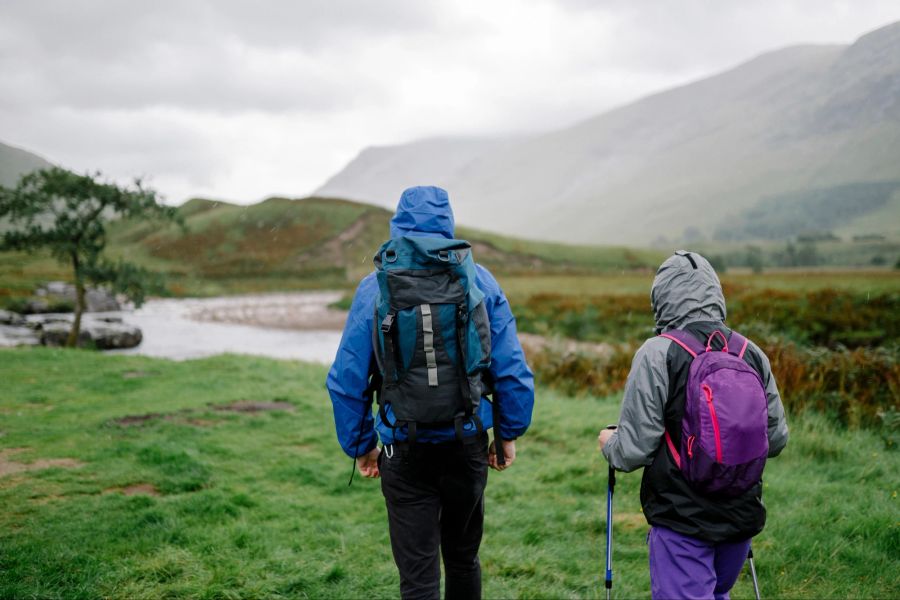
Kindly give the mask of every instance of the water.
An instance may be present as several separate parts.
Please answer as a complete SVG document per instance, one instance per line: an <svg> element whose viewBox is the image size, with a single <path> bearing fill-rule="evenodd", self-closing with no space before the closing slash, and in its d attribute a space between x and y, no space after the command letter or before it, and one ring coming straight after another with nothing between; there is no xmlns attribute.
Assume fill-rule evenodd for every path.
<svg viewBox="0 0 900 600"><path fill-rule="evenodd" d="M112 354L134 354L180 360L204 357L224 353L236 353L264 356L281 359L294 359L328 364L333 361L341 337L334 311L327 310L327 306L341 297L341 292L310 292L193 299L167 299L149 300L138 310L103 314L122 317L125 322L140 327L144 339L137 348L107 351ZM281 322L298 329L282 329L258 324L274 325ZM244 323L217 322L199 319L238 320Z"/></svg>

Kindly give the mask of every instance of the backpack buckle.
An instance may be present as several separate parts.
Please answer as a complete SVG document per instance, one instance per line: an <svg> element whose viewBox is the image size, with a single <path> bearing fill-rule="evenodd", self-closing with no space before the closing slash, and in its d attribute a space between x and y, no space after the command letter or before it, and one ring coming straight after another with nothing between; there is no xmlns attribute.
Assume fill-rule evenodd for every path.
<svg viewBox="0 0 900 600"><path fill-rule="evenodd" d="M382 333L387 334L391 331L395 319L395 315L392 313L388 313L384 319L381 324L381 329Z"/></svg>
<svg viewBox="0 0 900 600"><path fill-rule="evenodd" d="M450 258L450 254L448 250L440 250L438 253L438 257L441 261L448 262L449 262Z"/></svg>

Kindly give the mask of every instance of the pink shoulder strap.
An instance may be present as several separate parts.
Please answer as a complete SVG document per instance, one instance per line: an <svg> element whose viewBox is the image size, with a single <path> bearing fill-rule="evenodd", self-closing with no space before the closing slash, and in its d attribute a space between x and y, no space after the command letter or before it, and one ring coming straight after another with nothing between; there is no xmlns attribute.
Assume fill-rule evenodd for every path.
<svg viewBox="0 0 900 600"><path fill-rule="evenodd" d="M658 336L671 340L683 348L695 358L700 354L704 352L705 349L702 343L689 333L681 330L671 330Z"/></svg>
<svg viewBox="0 0 900 600"><path fill-rule="evenodd" d="M748 346L748 339L732 329L730 337L731 347L730 353L735 355L742 359L743 359Z"/></svg>

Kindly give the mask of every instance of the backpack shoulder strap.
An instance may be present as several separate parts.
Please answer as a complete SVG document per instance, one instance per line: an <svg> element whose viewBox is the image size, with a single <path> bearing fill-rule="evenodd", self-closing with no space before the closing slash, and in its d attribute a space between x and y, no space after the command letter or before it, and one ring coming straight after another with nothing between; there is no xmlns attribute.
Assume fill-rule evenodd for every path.
<svg viewBox="0 0 900 600"><path fill-rule="evenodd" d="M729 339L729 343L728 345L730 354L734 355L743 360L746 351L748 347L748 339L732 329Z"/></svg>
<svg viewBox="0 0 900 600"><path fill-rule="evenodd" d="M671 330L658 336L666 338L674 342L683 348L695 358L701 353L705 352L705 348L701 342L694 336L688 332L681 330Z"/></svg>

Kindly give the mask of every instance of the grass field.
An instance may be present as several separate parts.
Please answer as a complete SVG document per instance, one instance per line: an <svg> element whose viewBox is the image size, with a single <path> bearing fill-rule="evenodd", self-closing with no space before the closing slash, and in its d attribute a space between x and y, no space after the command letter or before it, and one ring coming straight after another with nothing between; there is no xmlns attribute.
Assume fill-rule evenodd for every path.
<svg viewBox="0 0 900 600"><path fill-rule="evenodd" d="M335 442L329 401L323 387L325 367L238 356L180 362L38 348L0 351L0 473L0 597L85 598L236 598L259 597L310 598L397 597L397 577L390 556L384 507L377 482L359 479L347 488L350 463ZM791 417L792 438L784 454L767 467L765 494L770 523L754 544L763 596L795 598L900 597L900 499L900 456L871 431L839 431L815 415ZM617 417L619 398L569 398L541 388L531 431L520 441L518 463L504 474L491 473L487 494L487 525L481 554L487 598L589 598L602 596L605 465L596 450L596 430ZM639 474L620 475L616 501L615 598L648 597L646 527L638 507ZM237 401L276 403L259 412L218 410ZM734 599L753 596L746 573L734 588Z"/></svg>

